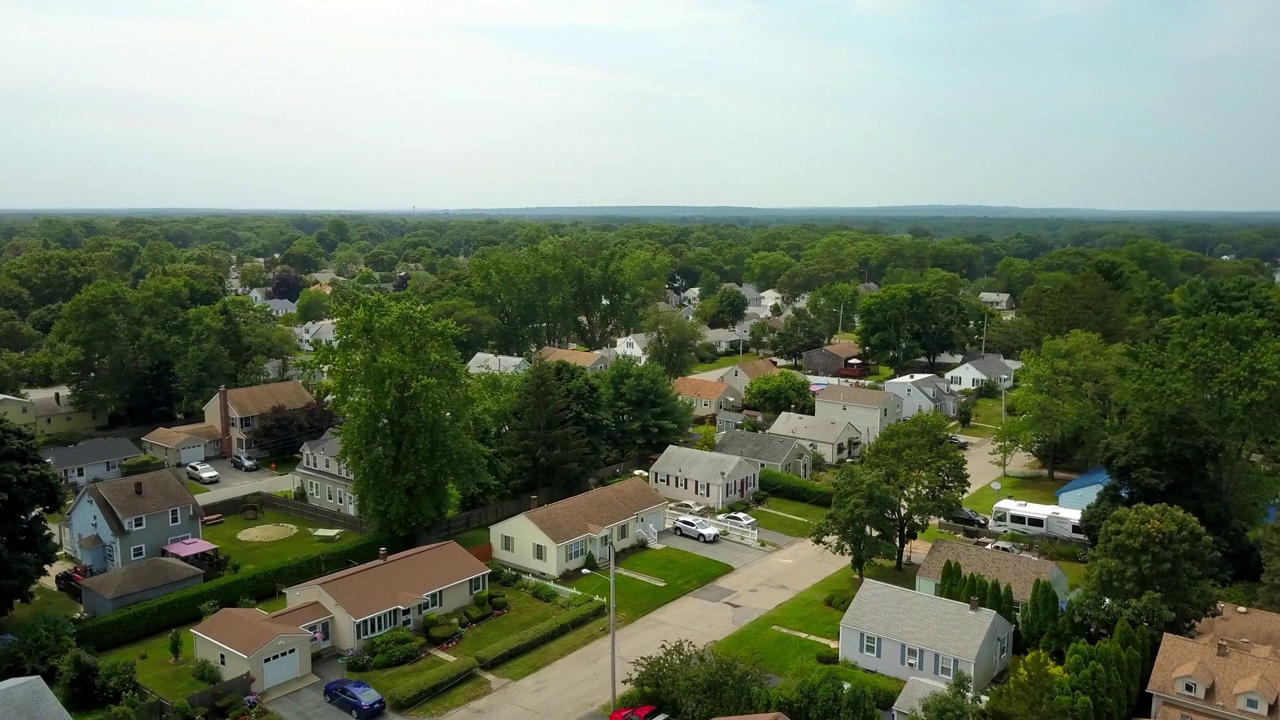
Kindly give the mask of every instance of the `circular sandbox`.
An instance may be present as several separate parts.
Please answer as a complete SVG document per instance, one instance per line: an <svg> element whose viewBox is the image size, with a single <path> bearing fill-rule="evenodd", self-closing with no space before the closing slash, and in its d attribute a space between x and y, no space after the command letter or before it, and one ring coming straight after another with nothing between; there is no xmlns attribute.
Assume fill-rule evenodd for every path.
<svg viewBox="0 0 1280 720"><path fill-rule="evenodd" d="M295 525L282 523L265 524L239 531L236 536L239 540L251 542L268 542L283 539L294 535L298 530Z"/></svg>

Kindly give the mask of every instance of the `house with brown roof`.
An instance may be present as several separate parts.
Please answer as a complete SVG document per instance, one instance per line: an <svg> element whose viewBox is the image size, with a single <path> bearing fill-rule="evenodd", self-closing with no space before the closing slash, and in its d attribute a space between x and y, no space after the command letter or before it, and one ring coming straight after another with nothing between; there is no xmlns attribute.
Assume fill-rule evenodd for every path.
<svg viewBox="0 0 1280 720"><path fill-rule="evenodd" d="M802 354L802 361L805 373L815 375L834 376L841 370L848 367L848 361L856 359L862 351L855 342L841 342L807 351Z"/></svg>
<svg viewBox="0 0 1280 720"><path fill-rule="evenodd" d="M142 438L143 449L149 454L164 459L173 467L216 457L227 457L241 451L253 457L261 454L253 445L250 432L256 425L258 416L277 407L297 409L313 403L314 398L298 379L254 386L228 389L223 388L203 406L204 421L200 423L158 428Z"/></svg>
<svg viewBox="0 0 1280 720"><path fill-rule="evenodd" d="M713 416L723 410L736 410L740 408L742 395L726 383L689 377L680 377L673 382L673 390L680 399L692 406L694 418Z"/></svg>
<svg viewBox="0 0 1280 720"><path fill-rule="evenodd" d="M730 366L691 375L692 378L726 383L741 395L745 392L746 386L753 380L758 377L791 371L779 369L772 360L762 358Z"/></svg>
<svg viewBox="0 0 1280 720"><path fill-rule="evenodd" d="M545 577L557 577L583 566L589 552L599 561L607 558L609 543L620 550L633 546L642 535L652 542L663 526L665 499L643 479L632 478L537 508L495 524L490 529L493 559L503 564Z"/></svg>
<svg viewBox="0 0 1280 720"><path fill-rule="evenodd" d="M852 385L829 385L818 393L815 400L815 415L818 419L844 421L852 425L860 435L864 446L871 443L885 428L903 419L903 398L888 392Z"/></svg>
<svg viewBox="0 0 1280 720"><path fill-rule="evenodd" d="M446 613L471 603L476 593L487 589L488 567L455 542L447 541L423 546L392 555L380 552L379 559L288 588L286 592L288 610L316 601L331 613L331 644L344 651L362 647L369 639L396 627L421 628L423 615L430 613Z"/></svg>
<svg viewBox="0 0 1280 720"><path fill-rule="evenodd" d="M1051 560L1038 559L1026 554L1015 554L992 550L974 544L943 540L934 541L916 577L916 591L936 596L944 565L948 561L959 564L964 574L974 573L1011 586L1017 610L1030 600L1032 587L1037 578L1048 582L1054 587L1060 600L1068 599L1069 580L1060 566Z"/></svg>
<svg viewBox="0 0 1280 720"><path fill-rule="evenodd" d="M310 631L302 627L316 614L328 612L318 603L307 603L305 608L289 608L270 614L255 608L223 608L192 629L195 658L208 660L217 666L224 680L247 674L253 678L252 691L260 692L285 682L310 674L313 648L320 643L318 637L328 637L318 630Z"/></svg>
<svg viewBox="0 0 1280 720"><path fill-rule="evenodd" d="M199 423L172 427L159 427L142 438L141 443L145 452L149 455L165 460L169 466L179 466L221 456L221 433L218 427L205 423Z"/></svg>
<svg viewBox="0 0 1280 720"><path fill-rule="evenodd" d="M186 485L168 469L140 475L88 484L80 491L68 510L62 535L67 542L63 548L84 564L99 572L114 570L151 558L161 557L164 546L183 540L201 537L201 509Z"/></svg>
<svg viewBox="0 0 1280 720"><path fill-rule="evenodd" d="M548 346L541 349L534 354L534 359L551 362L562 361L581 366L592 372L599 372L608 368L610 364L609 358L602 353L582 351Z"/></svg>

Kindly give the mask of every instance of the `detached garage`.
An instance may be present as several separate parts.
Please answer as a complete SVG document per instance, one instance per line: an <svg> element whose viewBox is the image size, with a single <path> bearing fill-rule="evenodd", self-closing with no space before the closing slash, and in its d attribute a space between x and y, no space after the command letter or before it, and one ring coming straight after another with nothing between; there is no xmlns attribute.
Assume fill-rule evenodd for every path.
<svg viewBox="0 0 1280 720"><path fill-rule="evenodd" d="M219 667L224 680L247 673L253 678L252 691L260 692L292 680L311 674L311 666L313 633L291 624L295 618L276 617L257 609L227 608L219 611L193 629L195 657L209 660Z"/></svg>
<svg viewBox="0 0 1280 720"><path fill-rule="evenodd" d="M221 444L218 429L208 424L198 424L169 428L158 428L142 438L143 449L150 455L166 460L169 466L180 466L195 462L200 462L220 455Z"/></svg>

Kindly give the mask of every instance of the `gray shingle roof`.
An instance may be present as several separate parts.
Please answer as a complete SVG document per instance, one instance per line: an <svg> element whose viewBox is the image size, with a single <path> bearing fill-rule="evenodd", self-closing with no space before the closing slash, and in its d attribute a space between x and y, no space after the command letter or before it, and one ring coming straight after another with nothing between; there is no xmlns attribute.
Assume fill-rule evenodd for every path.
<svg viewBox="0 0 1280 720"><path fill-rule="evenodd" d="M747 473L752 470L751 466L738 456L700 450L671 445L651 468L652 473L677 475L717 484L721 481L722 475L734 475L744 469Z"/></svg>
<svg viewBox="0 0 1280 720"><path fill-rule="evenodd" d="M340 453L341 447L341 442L340 438L333 428L329 428L321 438L304 443L300 448L300 452L310 452L314 454L335 457Z"/></svg>
<svg viewBox="0 0 1280 720"><path fill-rule="evenodd" d="M993 625L1010 625L994 611L984 607L972 612L967 604L867 579L859 589L841 621L842 626L969 661L975 660L981 651L984 638Z"/></svg>
<svg viewBox="0 0 1280 720"><path fill-rule="evenodd" d="M53 448L46 451L46 459L51 461L55 468L59 470L114 460L122 460L138 456L142 454L134 444L125 438L101 438L88 440L72 446Z"/></svg>
<svg viewBox="0 0 1280 720"><path fill-rule="evenodd" d="M883 391L861 387L845 385L829 385L818 393L817 400L872 407L882 407L892 402L893 395Z"/></svg>
<svg viewBox="0 0 1280 720"><path fill-rule="evenodd" d="M477 352L468 363L469 372L476 373L496 372L503 373L512 373L521 372L528 368L528 362L521 357L505 355L499 355L483 352Z"/></svg>
<svg viewBox="0 0 1280 720"><path fill-rule="evenodd" d="M770 434L812 441L828 443L835 443L850 424L843 420L820 419L815 417L797 413L785 412L780 414L769 430ZM860 433L854 428L854 438L860 439Z"/></svg>
<svg viewBox="0 0 1280 720"><path fill-rule="evenodd" d="M162 470L129 477L90 484L86 490L98 505L99 510L117 536L124 534L123 519L167 510L174 507L191 506L195 513L200 514L200 507L187 487L170 470ZM142 494L136 492L137 484L141 484Z"/></svg>
<svg viewBox="0 0 1280 720"><path fill-rule="evenodd" d="M12 678L0 681L0 718L21 718L25 720L72 720L70 715L61 705L54 694L39 676Z"/></svg>
<svg viewBox="0 0 1280 720"><path fill-rule="evenodd" d="M978 372L990 379L997 379L1003 375L1012 376L1013 370L998 357L990 355L986 355L974 359L966 363L971 366Z"/></svg>
<svg viewBox="0 0 1280 720"><path fill-rule="evenodd" d="M87 578L80 583L83 587L107 599L115 599L156 588L203 574L200 569L180 560L170 557L153 557L103 574Z"/></svg>
<svg viewBox="0 0 1280 720"><path fill-rule="evenodd" d="M798 444L794 439L761 433L750 432L735 429L727 431L718 438L715 451L773 464L782 463Z"/></svg>
<svg viewBox="0 0 1280 720"><path fill-rule="evenodd" d="M947 688L945 684L928 678L912 677L907 680L903 689L893 704L893 709L909 715L919 709L919 704L930 696L939 692L945 692Z"/></svg>

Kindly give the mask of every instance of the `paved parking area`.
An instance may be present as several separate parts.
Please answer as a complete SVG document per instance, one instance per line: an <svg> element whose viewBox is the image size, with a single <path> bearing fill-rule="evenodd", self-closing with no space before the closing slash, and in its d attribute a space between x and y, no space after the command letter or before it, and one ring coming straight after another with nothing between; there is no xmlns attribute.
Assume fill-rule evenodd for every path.
<svg viewBox="0 0 1280 720"><path fill-rule="evenodd" d="M222 487L228 487L264 479L272 475L269 471L261 469L251 472L245 472L233 467L228 459L216 459L206 461L217 470L221 478L220 483L210 486L211 488Z"/></svg>
<svg viewBox="0 0 1280 720"><path fill-rule="evenodd" d="M343 676L343 669L334 657L314 662L312 672L321 680L308 686L267 702L267 707L275 712L285 720L337 720L347 716L344 712L325 703L323 699L323 684ZM401 716L388 710L380 717L400 720Z"/></svg>
<svg viewBox="0 0 1280 720"><path fill-rule="evenodd" d="M664 545L691 552L724 562L736 568L740 568L768 554L766 550L745 545L737 542L722 540L712 543L702 543L686 537L675 536L670 530L665 530L659 534L658 542Z"/></svg>

